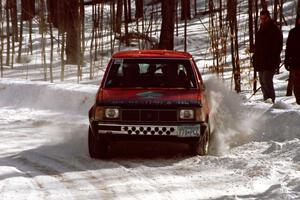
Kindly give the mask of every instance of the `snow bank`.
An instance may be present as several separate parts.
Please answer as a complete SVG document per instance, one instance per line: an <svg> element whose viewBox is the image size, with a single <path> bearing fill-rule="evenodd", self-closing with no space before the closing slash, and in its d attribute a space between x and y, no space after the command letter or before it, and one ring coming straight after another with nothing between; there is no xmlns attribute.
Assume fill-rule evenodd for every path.
<svg viewBox="0 0 300 200"><path fill-rule="evenodd" d="M288 140L292 140L296 138L300 139L300 114L299 110L291 109L281 109L281 110L270 108L265 114L266 118L265 122L261 125L260 132L262 134L257 134L255 140L260 141L269 141L271 140L281 142Z"/></svg>
<svg viewBox="0 0 300 200"><path fill-rule="evenodd" d="M4 106L23 107L31 108L36 109L41 109L80 114L83 115L87 115L88 109L93 103L98 86L94 85L65 84L57 84L42 82L34 82L17 80L5 79L0 79L0 105Z"/></svg>

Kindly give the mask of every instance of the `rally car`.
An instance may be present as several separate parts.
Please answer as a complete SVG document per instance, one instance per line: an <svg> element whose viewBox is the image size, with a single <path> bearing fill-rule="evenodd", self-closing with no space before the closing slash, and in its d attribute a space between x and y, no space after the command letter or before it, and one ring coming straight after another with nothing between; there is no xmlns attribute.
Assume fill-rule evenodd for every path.
<svg viewBox="0 0 300 200"><path fill-rule="evenodd" d="M199 71L194 60L189 53L164 50L133 50L119 52L113 55L107 67L97 94L95 102L89 110L89 122L88 141L89 153L92 158L107 158L111 144L116 141L123 141L127 140L140 142L147 141L161 141L185 143L189 145L191 153L195 155L206 155L208 151L210 136L209 111L208 103L205 94L205 87Z"/></svg>

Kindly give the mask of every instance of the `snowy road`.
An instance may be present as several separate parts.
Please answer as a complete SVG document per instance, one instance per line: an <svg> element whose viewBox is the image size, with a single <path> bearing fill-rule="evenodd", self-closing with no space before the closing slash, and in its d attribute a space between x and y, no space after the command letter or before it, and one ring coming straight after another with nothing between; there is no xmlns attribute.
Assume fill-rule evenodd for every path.
<svg viewBox="0 0 300 200"><path fill-rule="evenodd" d="M278 104L277 109L265 104L256 104L245 106L246 110L251 108L264 111L265 120L258 130L250 131L252 137L241 137L240 130L233 125L228 126L233 122L243 123L244 128L249 129L249 119L234 118L236 111L227 105L228 110L221 107L223 114L216 115L215 120L224 119L223 123L217 125L222 128L218 130L214 145L215 150L219 155L200 156L192 157L185 154L186 147L181 145L143 144L116 144L112 159L106 161L89 159L87 148L87 131L88 123L86 114L96 90L96 86L61 85L20 81L0 80L0 199L123 199L253 199L300 199L300 111L294 108L288 108ZM227 120L223 118L224 114L232 118Z"/></svg>

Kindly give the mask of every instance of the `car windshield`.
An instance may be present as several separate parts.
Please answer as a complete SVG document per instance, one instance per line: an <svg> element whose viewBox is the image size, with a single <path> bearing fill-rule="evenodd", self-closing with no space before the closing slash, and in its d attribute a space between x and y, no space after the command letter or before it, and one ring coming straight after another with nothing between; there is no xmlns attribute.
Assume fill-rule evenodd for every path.
<svg viewBox="0 0 300 200"><path fill-rule="evenodd" d="M186 59L130 59L114 59L111 64L107 78L105 82L105 87L114 88L118 87L119 88L153 87L176 88L196 88L196 83L190 60Z"/></svg>

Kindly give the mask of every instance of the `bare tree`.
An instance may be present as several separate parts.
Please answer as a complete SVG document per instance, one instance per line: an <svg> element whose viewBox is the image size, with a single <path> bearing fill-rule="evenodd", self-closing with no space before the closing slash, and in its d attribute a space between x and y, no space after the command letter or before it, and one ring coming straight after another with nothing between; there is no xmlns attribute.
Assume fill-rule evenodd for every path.
<svg viewBox="0 0 300 200"><path fill-rule="evenodd" d="M41 63L43 64L44 74L44 80L47 81L47 73L46 56L45 48L46 44L45 37L46 30L45 13L45 4L44 0L39 0L39 9L40 7L39 13L39 17L40 21L39 24L39 28L41 36Z"/></svg>
<svg viewBox="0 0 300 200"><path fill-rule="evenodd" d="M4 39L3 32L3 10L2 3L0 3L0 49L1 47L0 52L0 76L2 79L3 75L3 52L4 44L3 37Z"/></svg>
<svg viewBox="0 0 300 200"><path fill-rule="evenodd" d="M128 12L129 14L128 9L129 11L128 6L128 1L126 0L124 0L124 13L125 23L124 21L125 28L124 26L125 32L125 42L126 46L129 46L128 29L129 19Z"/></svg>
<svg viewBox="0 0 300 200"><path fill-rule="evenodd" d="M80 26L77 25L80 24L79 15L79 0L70 1L68 0L63 0L59 1L53 0L47 0L47 4L49 12L49 20L53 25L54 27L58 28L60 33L66 33L66 38L65 43L66 41L65 51L67 58L67 63L73 64L77 64L79 62L80 48L79 49L80 39Z"/></svg>
<svg viewBox="0 0 300 200"><path fill-rule="evenodd" d="M191 15L190 4L190 0L181 0L181 20L187 20L191 19Z"/></svg>
<svg viewBox="0 0 300 200"><path fill-rule="evenodd" d="M274 0L273 11L273 19L276 23L277 22L278 16L278 12L279 0Z"/></svg>
<svg viewBox="0 0 300 200"><path fill-rule="evenodd" d="M136 19L143 18L143 0L135 0L136 11L135 16Z"/></svg>
<svg viewBox="0 0 300 200"><path fill-rule="evenodd" d="M258 0L254 0L255 2L255 12L254 27L254 36L257 33L258 29L258 15L259 9ZM252 67L254 68L253 75L253 89L254 95L257 91L257 71L256 71L254 66ZM252 49L254 50L254 45Z"/></svg>
<svg viewBox="0 0 300 200"><path fill-rule="evenodd" d="M162 18L161 30L159 46L160 49L164 49L173 50L174 48L174 31L175 13L174 15L175 7L175 0L166 0L162 1L162 12L161 10Z"/></svg>
<svg viewBox="0 0 300 200"><path fill-rule="evenodd" d="M228 5L227 3L228 9L228 16L230 28L231 38L231 48L232 62L234 79L235 87L235 91L237 92L241 92L241 81L240 68L239 51L238 36L237 17L236 19L237 11L237 4L236 0L228 0Z"/></svg>
<svg viewBox="0 0 300 200"><path fill-rule="evenodd" d="M120 33L121 35L121 27L122 21L123 5L123 0L117 0L117 9L116 16L115 21L116 19L115 25L115 29L113 30L117 33Z"/></svg>
<svg viewBox="0 0 300 200"><path fill-rule="evenodd" d="M115 1L113 1L115 0L111 1L110 6L110 53L113 54L114 50L114 35L115 25L114 25L115 23L113 22L117 21L115 19L116 14L115 16Z"/></svg>
<svg viewBox="0 0 300 200"><path fill-rule="evenodd" d="M67 10L66 17L66 38L66 49L67 63L74 64L78 64L80 56L80 29L79 8L79 4L78 0L74 0L76 1L65 1Z"/></svg>
<svg viewBox="0 0 300 200"><path fill-rule="evenodd" d="M63 81L64 81L64 77L65 65L64 59L65 45L65 33L63 32L60 34L62 35L61 44L61 73L60 80Z"/></svg>
<svg viewBox="0 0 300 200"><path fill-rule="evenodd" d="M53 80L53 58L54 44L54 40L52 25L53 24L49 23L50 39L50 44L51 48L50 53L50 64L49 68L50 74L50 81L52 84Z"/></svg>
<svg viewBox="0 0 300 200"><path fill-rule="evenodd" d="M10 3L13 1L7 0L6 5L6 10L5 8L6 14L6 45L7 43L6 48L6 65L9 65L10 63L10 42L11 44L10 39L10 16L9 18L10 14L10 9L12 4Z"/></svg>
<svg viewBox="0 0 300 200"><path fill-rule="evenodd" d="M213 0L209 0L208 3L208 7L209 21L209 25L208 32L210 39L210 49L213 59L213 65L212 67L213 71L217 73L218 77L222 75L223 77L224 67L226 63L227 51L227 42L228 28L227 23L224 19L223 21L223 17L222 6L223 8L222 0L219 1L219 5L215 4Z"/></svg>
<svg viewBox="0 0 300 200"><path fill-rule="evenodd" d="M17 4L16 0L10 0L10 5L11 3L10 7L11 13L11 20L13 32L14 41L16 41L17 43L18 39L18 30L17 15Z"/></svg>
<svg viewBox="0 0 300 200"><path fill-rule="evenodd" d="M23 21L27 21L29 26L29 49L32 55L32 20L35 15L35 0L21 0L21 5L22 9L21 14L21 20ZM20 45L19 49L20 47L22 50L22 46ZM23 43L19 43L21 44Z"/></svg>
<svg viewBox="0 0 300 200"><path fill-rule="evenodd" d="M254 51L254 35L253 28L254 30L253 23L253 0L248 0L248 21L249 37L249 45L250 61L250 67L253 68L253 65L252 54ZM254 70L254 78L255 88L253 88L254 92L256 91L256 73Z"/></svg>
<svg viewBox="0 0 300 200"><path fill-rule="evenodd" d="M82 69L84 61L85 42L85 19L84 0L80 0L80 18L81 30L81 34L80 41L77 41L80 43L81 40L81 44L79 44L80 48L80 61L78 63L78 77L81 81L82 77Z"/></svg>
<svg viewBox="0 0 300 200"><path fill-rule="evenodd" d="M130 22L134 21L132 19L131 4L131 0L127 0L127 9L126 7L127 11L128 15L127 13L128 16L128 21Z"/></svg>

